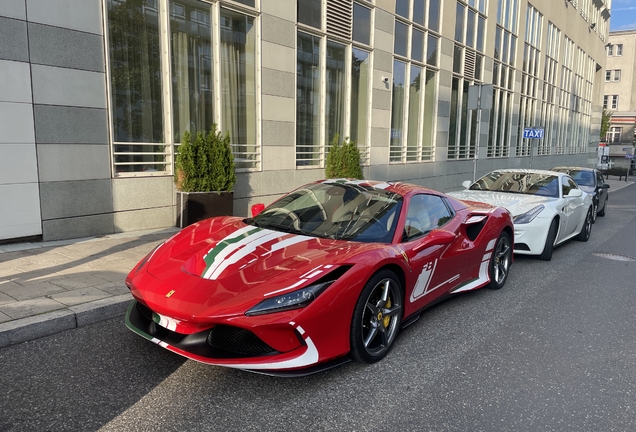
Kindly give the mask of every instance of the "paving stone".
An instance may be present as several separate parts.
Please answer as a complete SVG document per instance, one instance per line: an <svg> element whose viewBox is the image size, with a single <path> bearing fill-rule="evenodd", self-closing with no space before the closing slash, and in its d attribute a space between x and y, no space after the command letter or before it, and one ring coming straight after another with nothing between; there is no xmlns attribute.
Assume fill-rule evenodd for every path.
<svg viewBox="0 0 636 432"><path fill-rule="evenodd" d="M19 319L36 315L64 308L66 306L50 298L42 297L0 305L0 311L13 319Z"/></svg>
<svg viewBox="0 0 636 432"><path fill-rule="evenodd" d="M108 280L98 277L92 274L83 274L81 275L76 275L73 277L67 277L63 279L56 280L52 280L51 283L55 284L68 290L75 290L104 284L105 282L109 282Z"/></svg>
<svg viewBox="0 0 636 432"><path fill-rule="evenodd" d="M0 293L0 305L8 303L11 303L16 301L17 300L13 298L8 295L1 292Z"/></svg>
<svg viewBox="0 0 636 432"><path fill-rule="evenodd" d="M103 285L99 285L95 287L110 294L115 296L125 294L131 292L125 284L123 278L120 282L111 282Z"/></svg>
<svg viewBox="0 0 636 432"><path fill-rule="evenodd" d="M72 306L93 301L102 299L107 297L111 297L111 294L93 287L78 289L58 294L54 294L48 297L67 306Z"/></svg>
<svg viewBox="0 0 636 432"><path fill-rule="evenodd" d="M10 287L1 289L2 292L19 301L22 301L32 299L66 291L66 289L48 282L39 282L31 284L23 285L16 284Z"/></svg>
<svg viewBox="0 0 636 432"><path fill-rule="evenodd" d="M1 312L0 313L0 323L7 322L12 320L12 318L5 314Z"/></svg>

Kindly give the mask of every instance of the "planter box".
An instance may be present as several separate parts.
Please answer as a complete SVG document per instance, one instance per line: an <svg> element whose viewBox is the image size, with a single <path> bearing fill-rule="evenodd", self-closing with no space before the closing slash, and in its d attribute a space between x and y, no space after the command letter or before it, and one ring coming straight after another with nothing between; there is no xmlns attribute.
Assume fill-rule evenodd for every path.
<svg viewBox="0 0 636 432"><path fill-rule="evenodd" d="M233 216L233 192L183 192L177 191L177 226L182 228L189 225L211 217L220 216Z"/></svg>

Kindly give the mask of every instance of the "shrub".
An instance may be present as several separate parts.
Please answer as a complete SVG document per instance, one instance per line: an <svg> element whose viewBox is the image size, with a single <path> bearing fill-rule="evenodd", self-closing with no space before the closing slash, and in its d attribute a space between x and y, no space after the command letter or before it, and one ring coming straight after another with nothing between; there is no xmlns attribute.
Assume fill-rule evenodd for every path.
<svg viewBox="0 0 636 432"><path fill-rule="evenodd" d="M214 124L207 135L201 131L197 132L193 140L190 132L184 132L175 164L175 182L179 190L185 192L232 191L236 180L233 155L231 149L229 132L222 136Z"/></svg>
<svg viewBox="0 0 636 432"><path fill-rule="evenodd" d="M360 152L355 142L346 139L341 145L339 141L339 135L337 134L332 138L331 148L327 156L325 168L325 174L327 178L344 178L363 179L363 175L361 165L361 157Z"/></svg>

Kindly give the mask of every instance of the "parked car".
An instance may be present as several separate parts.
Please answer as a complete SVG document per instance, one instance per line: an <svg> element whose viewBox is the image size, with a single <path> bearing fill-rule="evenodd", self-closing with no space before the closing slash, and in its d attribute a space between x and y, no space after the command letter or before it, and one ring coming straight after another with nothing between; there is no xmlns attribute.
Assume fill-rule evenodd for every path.
<svg viewBox="0 0 636 432"><path fill-rule="evenodd" d="M401 328L413 322L426 307L447 296L487 286L497 290L505 285L513 258L513 222L508 210L481 203L467 204L440 193L411 184L333 180L308 184L279 199L252 218L222 217L208 219L189 226L153 250L133 268L125 280L134 298L127 312L126 325L136 333L173 352L200 362L276 375L306 375L352 359L370 364L383 358L390 350Z"/></svg>
<svg viewBox="0 0 636 432"><path fill-rule="evenodd" d="M551 260L554 247L572 238L586 242L589 238L591 233L593 205L591 196L581 190L572 178L566 174L550 171L522 169L510 169L493 171L475 182L467 181L463 183L467 190L448 193L457 199L483 202L507 208L512 214L515 228L514 245L514 252L520 254L536 255L543 260Z"/></svg>
<svg viewBox="0 0 636 432"><path fill-rule="evenodd" d="M592 196L594 208L593 215L593 224L596 220L597 215L603 217L606 213L610 185L604 182L602 173L596 169L577 167L557 167L550 169L553 171L562 172L570 175L583 191Z"/></svg>

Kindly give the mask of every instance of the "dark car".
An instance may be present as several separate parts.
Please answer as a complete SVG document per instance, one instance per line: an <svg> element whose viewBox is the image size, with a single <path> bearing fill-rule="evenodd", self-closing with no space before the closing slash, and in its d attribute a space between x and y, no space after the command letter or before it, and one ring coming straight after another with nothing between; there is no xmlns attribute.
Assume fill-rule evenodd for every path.
<svg viewBox="0 0 636 432"><path fill-rule="evenodd" d="M601 216L605 216L607 207L608 191L610 185L604 182L602 174L597 169L578 167L554 167L551 171L563 172L571 176L581 189L588 194L592 195L594 208L593 217L593 222L596 222L596 215Z"/></svg>

